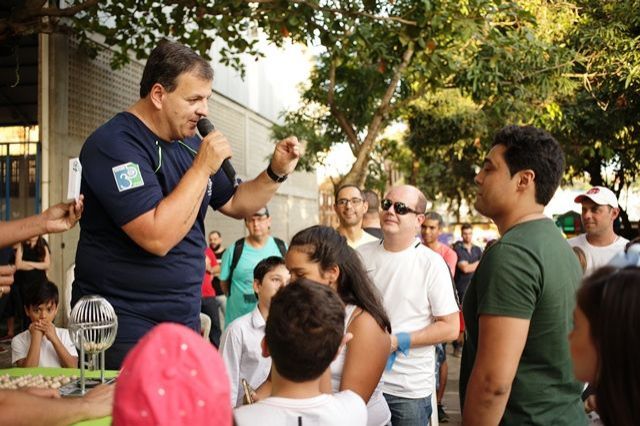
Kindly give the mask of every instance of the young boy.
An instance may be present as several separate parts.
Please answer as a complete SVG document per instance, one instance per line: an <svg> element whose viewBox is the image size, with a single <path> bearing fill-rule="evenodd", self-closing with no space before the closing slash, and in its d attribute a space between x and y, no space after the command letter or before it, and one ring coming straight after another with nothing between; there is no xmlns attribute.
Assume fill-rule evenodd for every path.
<svg viewBox="0 0 640 426"><path fill-rule="evenodd" d="M57 312L59 296L57 287L51 281L44 281L29 288L25 294L24 309L31 322L28 329L14 337L11 343L12 349L12 363L19 367L56 367L77 368L77 352L67 329L54 327L53 322Z"/></svg>
<svg viewBox="0 0 640 426"><path fill-rule="evenodd" d="M282 289L273 298L262 344L263 355L272 357L273 366L271 374L272 396L253 404L237 408L234 413L238 426L265 425L365 425L367 421L366 403L355 393L348 390L331 395L322 393L320 389L321 377L334 358L344 338L344 306L336 292L329 287L301 278Z"/></svg>
<svg viewBox="0 0 640 426"><path fill-rule="evenodd" d="M231 405L234 407L242 405L244 393L240 380L245 379L251 387L258 388L268 377L271 367L271 359L262 355L261 344L265 331L265 322L268 316L272 297L279 289L288 283L290 275L284 264L284 260L276 255L260 261L254 269L253 287L258 299L258 304L252 312L236 319L227 328L221 337L220 352L228 372L231 386Z"/></svg>

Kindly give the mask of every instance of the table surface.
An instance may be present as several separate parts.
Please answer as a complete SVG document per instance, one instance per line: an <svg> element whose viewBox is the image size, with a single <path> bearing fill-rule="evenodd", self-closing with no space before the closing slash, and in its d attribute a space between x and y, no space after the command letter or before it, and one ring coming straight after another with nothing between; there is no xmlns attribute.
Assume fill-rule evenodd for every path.
<svg viewBox="0 0 640 426"><path fill-rule="evenodd" d="M7 374L11 376L37 375L50 376L58 376L62 375L69 376L80 376L80 369L58 368L45 368L37 367L35 368L18 368L0 369L0 376ZM76 423L77 426L105 426L111 424L111 417L105 417L103 418ZM91 378L100 378L100 371L85 371L86 377ZM105 378L112 378L117 376L118 371L113 371L107 370L105 373Z"/></svg>

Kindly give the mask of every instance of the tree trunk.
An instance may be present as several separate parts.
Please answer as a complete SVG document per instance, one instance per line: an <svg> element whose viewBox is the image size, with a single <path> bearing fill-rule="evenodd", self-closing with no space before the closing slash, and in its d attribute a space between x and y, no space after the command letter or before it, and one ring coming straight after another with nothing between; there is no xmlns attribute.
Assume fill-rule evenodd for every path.
<svg viewBox="0 0 640 426"><path fill-rule="evenodd" d="M396 90L403 73L411 61L414 51L414 45L412 42L407 45L407 48L403 55L403 61L394 69L394 74L377 109L368 128L367 135L355 154L356 160L350 170L342 179L340 184L352 184L362 188L366 179L367 169L370 159L370 155L374 148L378 136L383 128L383 123L389 112L393 95Z"/></svg>
<svg viewBox="0 0 640 426"><path fill-rule="evenodd" d="M622 229L620 233L622 236L630 240L638 236L636 232L632 229L632 226L628 216L627 212L620 207L620 211L619 215L621 222L621 227Z"/></svg>
<svg viewBox="0 0 640 426"><path fill-rule="evenodd" d="M601 173L602 169L602 163L600 155L599 156L597 152L596 155L590 160L588 165L585 168L585 170L589 175L590 184L593 186L604 186L604 180Z"/></svg>

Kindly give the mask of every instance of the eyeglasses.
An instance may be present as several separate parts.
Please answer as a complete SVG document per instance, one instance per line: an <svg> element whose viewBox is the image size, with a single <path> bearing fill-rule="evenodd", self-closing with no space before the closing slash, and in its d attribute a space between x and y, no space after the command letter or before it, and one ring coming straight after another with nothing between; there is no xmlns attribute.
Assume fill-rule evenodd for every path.
<svg viewBox="0 0 640 426"><path fill-rule="evenodd" d="M355 206L356 206L360 205L363 201L363 199L359 198L353 198L349 199L341 198L336 201L337 205L342 207L347 206L348 203L350 203Z"/></svg>
<svg viewBox="0 0 640 426"><path fill-rule="evenodd" d="M383 199L381 202L381 208L385 211L387 211L393 206L395 213L399 215L405 215L408 213L413 213L417 215L422 213L414 210L406 206L406 204L402 202L393 202L388 199Z"/></svg>
<svg viewBox="0 0 640 426"><path fill-rule="evenodd" d="M249 218L247 218L244 220L248 223L257 222L262 222L269 218L269 216L265 214L266 215L255 215Z"/></svg>

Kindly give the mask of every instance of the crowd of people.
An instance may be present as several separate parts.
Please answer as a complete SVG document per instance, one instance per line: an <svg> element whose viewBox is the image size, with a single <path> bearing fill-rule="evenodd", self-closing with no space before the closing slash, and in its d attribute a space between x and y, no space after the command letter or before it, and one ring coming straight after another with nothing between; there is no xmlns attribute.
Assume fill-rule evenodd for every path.
<svg viewBox="0 0 640 426"><path fill-rule="evenodd" d="M65 423L112 414L114 424L323 425L427 425L433 417L448 420L442 401L447 375L446 344L453 343L453 355L461 356L460 399L464 425L587 424L587 411L598 414L604 425L633 425L640 419L637 321L640 317L640 248L613 232L619 208L615 195L605 187L593 187L574 200L581 205L585 234L568 240L543 212L559 185L564 169L564 155L557 141L545 131L531 126L508 126L499 131L476 177L475 210L494 222L501 236L483 251L474 243L471 224L461 226L461 239L451 247L440 239L445 223L418 187L407 185L392 186L379 200L377 193L346 184L335 191L336 229L317 225L298 231L288 244L272 235L268 201L295 168L301 152L295 137L278 142L266 170L252 180L240 183L223 172L222 162L232 154L228 140L217 130L201 137L195 135L197 121L206 115L213 74L209 64L185 46L165 40L151 52L140 86L140 100L92 133L81 151L83 196L74 202L54 206L37 216L0 224L0 247L16 245L15 267L0 266L0 294L17 293L20 271L30 272L21 302L29 327L12 339L12 360L17 366L77 366L79 358L65 330L52 325L58 306L58 289L43 276L51 255L39 235L65 231L80 221L73 299L98 293L112 304L118 317L117 341L106 352L107 368L121 370L116 386L100 386L77 400L55 398L56 392L0 391L0 424ZM205 242L204 219L208 206L245 222L247 236L224 247L220 232L212 231ZM201 312L211 323L210 333L200 337Z"/></svg>

